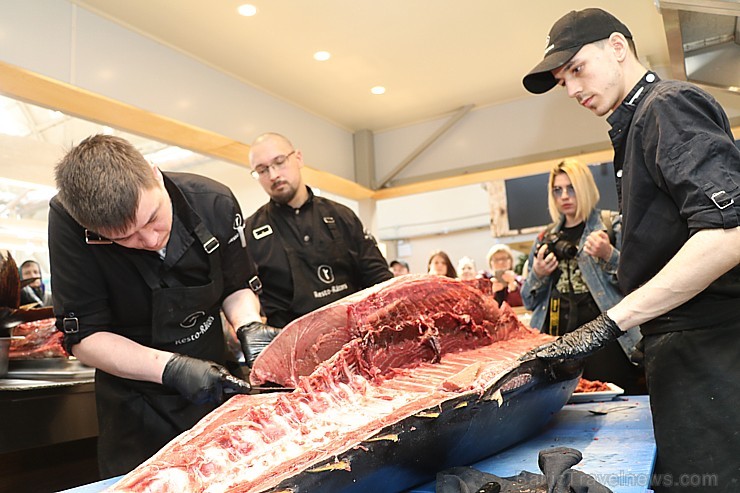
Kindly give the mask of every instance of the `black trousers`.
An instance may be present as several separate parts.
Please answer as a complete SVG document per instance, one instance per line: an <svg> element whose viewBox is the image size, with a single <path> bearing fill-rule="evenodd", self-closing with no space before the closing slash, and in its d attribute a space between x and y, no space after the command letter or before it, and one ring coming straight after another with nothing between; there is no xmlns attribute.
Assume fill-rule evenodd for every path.
<svg viewBox="0 0 740 493"><path fill-rule="evenodd" d="M656 493L740 492L740 320L728 326L651 335L645 336L645 364L657 449L657 460L652 486Z"/></svg>

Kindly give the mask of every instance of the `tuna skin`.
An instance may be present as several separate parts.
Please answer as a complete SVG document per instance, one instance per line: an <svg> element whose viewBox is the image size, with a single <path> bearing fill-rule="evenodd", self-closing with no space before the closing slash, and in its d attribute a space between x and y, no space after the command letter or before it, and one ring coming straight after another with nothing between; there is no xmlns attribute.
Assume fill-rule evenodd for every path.
<svg viewBox="0 0 740 493"><path fill-rule="evenodd" d="M254 370L270 377L269 381L298 387L292 394L237 395L173 441L115 485L110 491L143 492L254 492L275 491L285 481L334 467L333 474L348 474L352 464L336 458L345 451L364 448L385 427L426 411L431 418L446 400L465 394L479 395L518 365L517 356L553 338L523 326L507 305L500 307L475 289L453 280L431 276L409 276L384 283L364 294L326 306L328 325L319 326L320 314L310 314L289 325L256 361ZM326 354L338 348L327 360L319 363L316 356L300 359L312 350Z"/></svg>

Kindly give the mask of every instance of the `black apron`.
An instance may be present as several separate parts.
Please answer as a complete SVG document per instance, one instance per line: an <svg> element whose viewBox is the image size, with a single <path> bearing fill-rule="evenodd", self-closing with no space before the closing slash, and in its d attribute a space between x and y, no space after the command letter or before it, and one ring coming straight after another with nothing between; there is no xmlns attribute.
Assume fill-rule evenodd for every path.
<svg viewBox="0 0 740 493"><path fill-rule="evenodd" d="M737 411L740 388L740 360L737 356L740 346L740 323L735 322L707 328L645 335L645 368L647 375L657 454L651 486L656 493L733 492L740 491L740 415Z"/></svg>
<svg viewBox="0 0 740 493"><path fill-rule="evenodd" d="M175 436L188 429L217 406L212 404L194 405L175 391L156 383L119 378L98 370L96 374L96 388L99 429L98 456L101 477L106 478L126 473L151 456ZM204 248L209 262L209 282L201 286L185 286L166 271L160 278L152 269L151 263L146 263L142 256L151 252L134 252L133 262L152 291L152 347L216 362L223 364L225 360L225 345L220 316L220 299L223 293L223 277L217 239L207 230L178 189L169 190L177 214L187 230L195 235L196 243L188 248Z"/></svg>
<svg viewBox="0 0 740 493"><path fill-rule="evenodd" d="M285 218L278 214L271 214L268 210L268 217L275 226L275 232L280 238L288 260L293 284L293 296L287 312L279 312L270 316L270 323L282 327L296 318L360 290L356 265L349 253L349 248L339 232L331 212L321 205L318 201L314 201L311 224L319 225L323 222L329 230L332 240L328 242L315 235L316 243L306 247L292 247L289 238L296 236ZM296 238L296 243L301 246L302 238Z"/></svg>

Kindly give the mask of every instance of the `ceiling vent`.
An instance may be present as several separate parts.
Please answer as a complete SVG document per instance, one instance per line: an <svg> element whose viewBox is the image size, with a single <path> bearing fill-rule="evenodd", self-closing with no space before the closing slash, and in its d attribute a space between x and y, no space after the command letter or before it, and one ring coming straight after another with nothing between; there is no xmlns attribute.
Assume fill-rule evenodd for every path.
<svg viewBox="0 0 740 493"><path fill-rule="evenodd" d="M738 20L740 13L740 0L655 0L656 5L660 8L667 38L672 74L674 78L737 92L740 92L740 36Z"/></svg>

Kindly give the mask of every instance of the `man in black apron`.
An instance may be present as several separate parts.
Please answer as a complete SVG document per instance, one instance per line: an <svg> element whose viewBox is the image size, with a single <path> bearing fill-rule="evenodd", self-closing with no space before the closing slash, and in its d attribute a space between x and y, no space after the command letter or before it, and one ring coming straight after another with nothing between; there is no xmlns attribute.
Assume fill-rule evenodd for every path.
<svg viewBox="0 0 740 493"><path fill-rule="evenodd" d="M291 143L280 134L266 133L257 138L249 149L252 174L272 199L246 220L245 229L251 254L258 266L259 274L264 283L260 298L269 326L282 327L302 315L362 289L392 278L392 274L372 235L365 231L359 219L349 208L328 199L316 196L304 182L301 172L303 166L302 151L294 149Z"/></svg>
<svg viewBox="0 0 740 493"><path fill-rule="evenodd" d="M86 139L68 153L56 167L58 195L50 201L49 242L57 327L64 332L66 349L83 363L97 368L95 382L99 427L98 454L101 477L125 474L221 403L229 394L249 392L249 384L231 375L224 365L228 364L220 310L234 327L248 326L261 328L257 291L261 286L247 249L238 202L227 187L201 176L175 173L163 174L126 141L117 137L98 135Z"/></svg>
<svg viewBox="0 0 740 493"><path fill-rule="evenodd" d="M598 8L569 12L554 24L547 39L544 59L523 79L529 92L542 93L559 84L586 109L607 118L615 154L614 164L623 219L622 249L617 275L621 290L629 295L611 309L536 353L541 358L584 358L639 323L644 337L644 361L657 448L655 472L651 486L655 492L740 492L740 415L737 411L737 396L740 391L740 320L737 308L740 303L740 152L736 146L726 113L712 96L687 82L662 80L639 62L630 30L612 15Z"/></svg>

